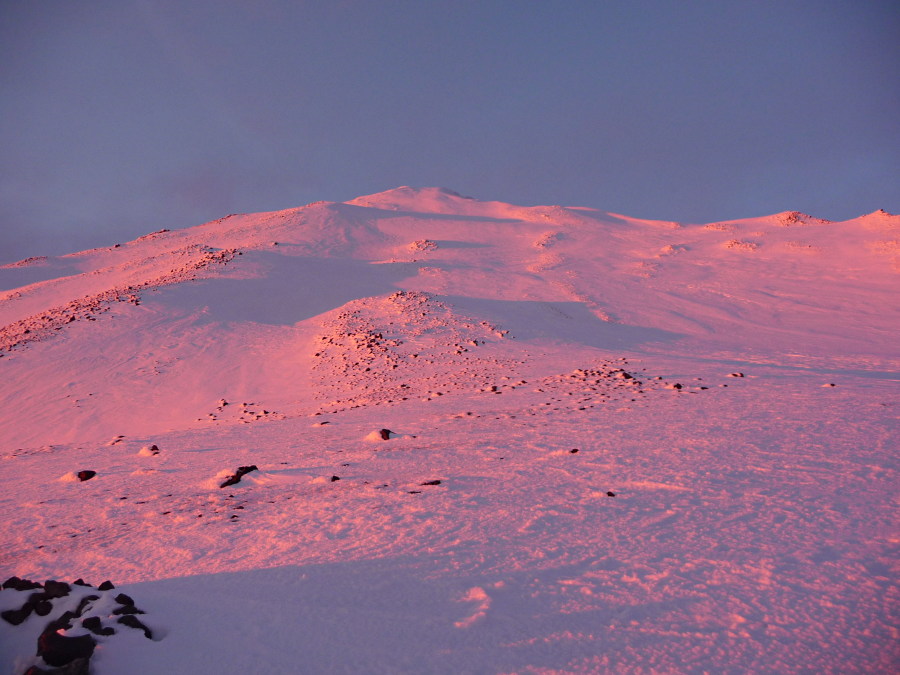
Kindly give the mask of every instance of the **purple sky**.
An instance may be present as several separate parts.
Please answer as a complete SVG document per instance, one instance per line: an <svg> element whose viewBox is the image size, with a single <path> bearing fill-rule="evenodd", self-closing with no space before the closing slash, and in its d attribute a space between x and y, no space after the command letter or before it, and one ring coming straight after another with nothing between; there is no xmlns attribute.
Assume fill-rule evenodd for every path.
<svg viewBox="0 0 900 675"><path fill-rule="evenodd" d="M0 5L0 262L115 243L164 227L179 229L235 212L282 209L321 199L341 201L404 184L447 187L472 197L524 204L586 205L639 217L704 222L796 209L831 219L845 219L880 208L900 212L900 15L895 0L576 2L411 1L277 2L121 0L81 2L9 0Z"/></svg>

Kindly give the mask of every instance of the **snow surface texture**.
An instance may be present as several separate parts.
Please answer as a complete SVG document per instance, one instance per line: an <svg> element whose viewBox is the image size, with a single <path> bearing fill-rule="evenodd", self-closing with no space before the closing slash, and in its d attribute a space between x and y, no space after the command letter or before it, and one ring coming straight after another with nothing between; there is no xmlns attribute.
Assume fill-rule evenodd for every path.
<svg viewBox="0 0 900 675"><path fill-rule="evenodd" d="M282 212L242 215L58 258L34 258L0 268L0 574L37 580L110 579L141 606L155 639L128 628L98 640L90 665L96 675L160 673L563 673L604 672L767 673L886 672L898 670L898 529L896 524L900 217L880 212L833 224L797 212L707 225L646 221L585 208L527 207L472 200L446 190L401 188L343 203L318 203ZM37 664L34 641L50 618L32 614L18 627L0 620L0 671L18 674ZM2 610L20 606L27 592L2 590Z"/></svg>

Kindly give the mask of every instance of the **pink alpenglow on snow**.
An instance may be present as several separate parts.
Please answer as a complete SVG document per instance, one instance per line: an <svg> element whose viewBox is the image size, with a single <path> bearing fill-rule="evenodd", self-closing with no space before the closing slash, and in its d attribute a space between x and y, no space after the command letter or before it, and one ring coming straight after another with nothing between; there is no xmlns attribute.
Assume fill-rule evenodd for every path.
<svg viewBox="0 0 900 675"><path fill-rule="evenodd" d="M583 207L521 206L470 199L444 189L404 187L342 203L321 202L285 211L231 216L188 229L157 232L120 245L53 258L33 258L0 268L0 565L3 579L18 578L0 592L0 671L18 674L70 658L97 674L346 672L350 673L889 672L898 668L898 531L896 523L900 217L879 211L840 223L792 212L717 223L646 221ZM75 580L113 580L115 591L72 584Z"/></svg>

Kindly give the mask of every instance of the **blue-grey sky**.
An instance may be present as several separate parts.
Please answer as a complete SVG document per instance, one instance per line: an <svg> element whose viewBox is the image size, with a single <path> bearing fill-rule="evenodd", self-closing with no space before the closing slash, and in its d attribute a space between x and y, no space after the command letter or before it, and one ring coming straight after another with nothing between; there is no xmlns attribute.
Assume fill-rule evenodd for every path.
<svg viewBox="0 0 900 675"><path fill-rule="evenodd" d="M831 219L844 219L880 208L900 212L900 13L895 0L718 0L470 1L90 0L4 0L0 13L0 262L115 243L164 227L180 229L231 213L282 209L317 200L342 200L403 185L448 187L473 197L523 204L584 205L640 217L699 223L796 209Z"/></svg>

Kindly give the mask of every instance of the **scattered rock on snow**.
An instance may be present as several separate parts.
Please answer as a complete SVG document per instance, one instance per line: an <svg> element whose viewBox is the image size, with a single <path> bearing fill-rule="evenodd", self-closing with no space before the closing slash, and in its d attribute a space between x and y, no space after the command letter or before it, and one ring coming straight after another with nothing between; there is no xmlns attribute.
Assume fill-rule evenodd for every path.
<svg viewBox="0 0 900 675"><path fill-rule="evenodd" d="M98 586L98 590L102 591L111 590L115 588L115 587L111 581L107 580L103 582Z"/></svg>
<svg viewBox="0 0 900 675"><path fill-rule="evenodd" d="M142 447L138 454L141 456L155 456L159 454L160 450L156 444L153 444Z"/></svg>
<svg viewBox="0 0 900 675"><path fill-rule="evenodd" d="M79 481L83 482L89 480L97 475L97 472L92 470L82 470L78 471L76 475Z"/></svg>
<svg viewBox="0 0 900 675"><path fill-rule="evenodd" d="M383 429L371 431L365 438L365 440L376 441L384 441L396 436L396 435L388 429L382 428Z"/></svg>
<svg viewBox="0 0 900 675"><path fill-rule="evenodd" d="M739 378L743 378L744 374L741 372L734 372L729 374L729 377Z"/></svg>

